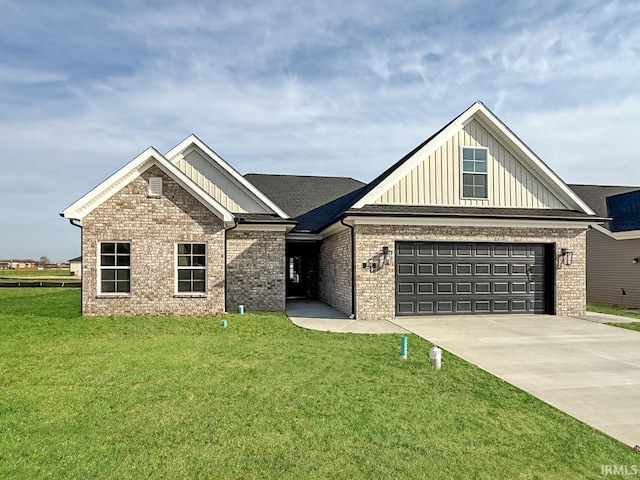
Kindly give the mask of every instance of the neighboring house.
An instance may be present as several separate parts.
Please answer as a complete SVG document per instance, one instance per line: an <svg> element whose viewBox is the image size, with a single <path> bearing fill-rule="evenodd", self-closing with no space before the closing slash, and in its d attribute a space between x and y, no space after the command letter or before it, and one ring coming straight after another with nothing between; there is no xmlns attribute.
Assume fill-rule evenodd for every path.
<svg viewBox="0 0 640 480"><path fill-rule="evenodd" d="M570 185L573 190L590 205L593 210L601 217L608 217L612 220L601 225L595 225L587 233L587 301L600 304L617 305L640 308L640 187L626 186Z"/></svg>
<svg viewBox="0 0 640 480"><path fill-rule="evenodd" d="M477 102L367 185L348 178L250 174L243 177L193 134L164 155L151 147L60 214L82 228L83 287L82 302L84 315L128 315L149 314L204 315L236 309L240 303L252 310L284 310L287 297L316 298L362 320L392 318L398 315L529 313L576 315L585 313L585 239L588 226L603 220L482 103Z"/></svg>
<svg viewBox="0 0 640 480"><path fill-rule="evenodd" d="M70 275L76 277L81 277L82 269L82 258L81 256L68 260L69 265Z"/></svg>

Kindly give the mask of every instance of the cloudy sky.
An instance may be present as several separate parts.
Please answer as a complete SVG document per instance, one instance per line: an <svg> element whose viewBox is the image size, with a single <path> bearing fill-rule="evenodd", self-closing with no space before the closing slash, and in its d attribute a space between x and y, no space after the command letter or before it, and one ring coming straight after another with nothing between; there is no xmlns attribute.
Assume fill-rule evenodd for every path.
<svg viewBox="0 0 640 480"><path fill-rule="evenodd" d="M157 1L64 1L0 0L3 24L0 34L0 258L47 256L59 262L80 254L79 231L57 214L151 144L164 152L193 132L242 173L252 172L351 176L367 182L478 99L483 101L568 183L640 184L636 138L640 127L640 1L411 1L306 0L167 2Z"/></svg>

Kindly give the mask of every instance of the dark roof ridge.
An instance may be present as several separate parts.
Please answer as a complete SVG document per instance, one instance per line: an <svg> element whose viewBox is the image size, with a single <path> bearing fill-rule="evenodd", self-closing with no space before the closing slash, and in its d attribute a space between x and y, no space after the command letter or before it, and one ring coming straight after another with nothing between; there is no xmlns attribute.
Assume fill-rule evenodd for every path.
<svg viewBox="0 0 640 480"><path fill-rule="evenodd" d="M289 174L282 174L260 173L247 173L243 176L253 175L270 176L289 177L308 178L318 178L341 179L347 179L362 183L364 186L366 183L352 177L348 176L321 175L311 175Z"/></svg>

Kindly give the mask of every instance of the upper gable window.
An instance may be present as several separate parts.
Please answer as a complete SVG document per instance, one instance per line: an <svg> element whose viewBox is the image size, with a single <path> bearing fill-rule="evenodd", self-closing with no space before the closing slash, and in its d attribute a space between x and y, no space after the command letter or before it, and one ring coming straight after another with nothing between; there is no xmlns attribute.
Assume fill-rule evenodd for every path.
<svg viewBox="0 0 640 480"><path fill-rule="evenodd" d="M487 187L488 183L487 164L487 149L483 148L470 148L462 147L462 198L488 199Z"/></svg>

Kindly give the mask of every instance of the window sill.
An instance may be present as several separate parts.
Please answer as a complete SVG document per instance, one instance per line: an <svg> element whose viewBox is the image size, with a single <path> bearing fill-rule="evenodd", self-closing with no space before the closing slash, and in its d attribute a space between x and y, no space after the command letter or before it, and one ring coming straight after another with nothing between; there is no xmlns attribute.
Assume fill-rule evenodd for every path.
<svg viewBox="0 0 640 480"><path fill-rule="evenodd" d="M130 298L132 294L118 293L111 294L107 293L101 293L96 295L96 298L103 299L125 298Z"/></svg>
<svg viewBox="0 0 640 480"><path fill-rule="evenodd" d="M485 197L461 197L462 200L473 200L478 201L489 202L489 199Z"/></svg>
<svg viewBox="0 0 640 480"><path fill-rule="evenodd" d="M176 293L174 294L174 298L207 298L208 295L205 293L190 293L184 292L186 293Z"/></svg>

